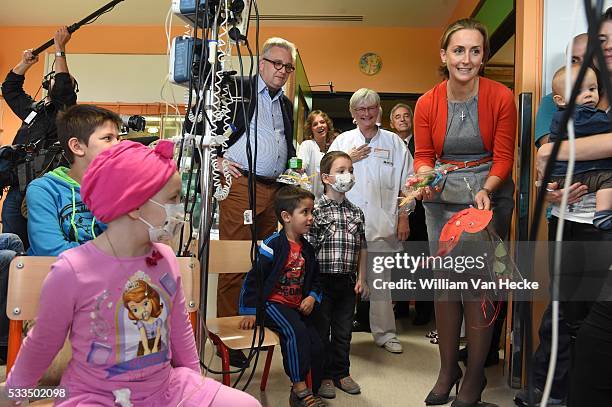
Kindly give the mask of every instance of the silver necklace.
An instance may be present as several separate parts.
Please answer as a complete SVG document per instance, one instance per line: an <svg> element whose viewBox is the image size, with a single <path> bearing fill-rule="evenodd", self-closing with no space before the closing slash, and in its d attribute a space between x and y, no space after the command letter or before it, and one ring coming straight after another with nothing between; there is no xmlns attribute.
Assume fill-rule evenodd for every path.
<svg viewBox="0 0 612 407"><path fill-rule="evenodd" d="M108 233L104 233L105 236L107 241L108 242L111 249L116 260L121 264L121 260L120 260L112 243L108 235Z"/></svg>

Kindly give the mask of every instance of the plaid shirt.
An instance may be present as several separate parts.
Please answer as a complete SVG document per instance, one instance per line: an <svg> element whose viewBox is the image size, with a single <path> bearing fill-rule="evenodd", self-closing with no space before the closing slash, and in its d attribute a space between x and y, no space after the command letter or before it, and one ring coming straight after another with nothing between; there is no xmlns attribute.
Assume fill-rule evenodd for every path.
<svg viewBox="0 0 612 407"><path fill-rule="evenodd" d="M356 274L358 270L358 261L360 249L366 246L365 235L365 218L361 209L346 199L339 203L329 198L323 194L317 201L313 212L314 220L309 233L306 237L315 249L321 273L331 273Z"/></svg>

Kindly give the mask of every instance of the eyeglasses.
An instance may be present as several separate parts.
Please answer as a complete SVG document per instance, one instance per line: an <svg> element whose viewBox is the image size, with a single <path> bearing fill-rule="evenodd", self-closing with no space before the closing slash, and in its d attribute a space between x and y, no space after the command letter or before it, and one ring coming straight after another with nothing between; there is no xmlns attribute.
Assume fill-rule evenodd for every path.
<svg viewBox="0 0 612 407"><path fill-rule="evenodd" d="M291 73L295 71L295 67L291 64L284 64L280 61L275 61L265 58L262 59L272 64L277 71L280 71L284 66L286 74L287 73Z"/></svg>
<svg viewBox="0 0 612 407"><path fill-rule="evenodd" d="M367 112L365 111L372 112L378 112L379 108L379 106L377 105L375 106L365 107L355 108L354 111L361 114Z"/></svg>
<svg viewBox="0 0 612 407"><path fill-rule="evenodd" d="M400 114L396 115L394 115L394 119L397 120L403 119L407 120L407 121L411 119L411 115L409 114L398 115Z"/></svg>

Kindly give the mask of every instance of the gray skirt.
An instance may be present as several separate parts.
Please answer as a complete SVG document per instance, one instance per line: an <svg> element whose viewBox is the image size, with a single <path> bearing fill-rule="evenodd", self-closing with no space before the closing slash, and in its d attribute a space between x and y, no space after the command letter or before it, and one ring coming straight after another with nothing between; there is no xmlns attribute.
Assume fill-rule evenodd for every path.
<svg viewBox="0 0 612 407"><path fill-rule="evenodd" d="M474 196L484 185L489 173L492 163L491 162L475 167L456 170L447 174L440 186L441 190L432 200L423 202L425 213L431 253L436 253L438 249L438 241L443 227L454 214L473 205L474 201ZM510 176L503 185L492 195L491 202L493 213L492 227L503 240L507 239L514 206L514 182ZM461 237L461 241L477 241L483 239L483 233L470 234L464 232ZM468 189L468 184L472 190Z"/></svg>

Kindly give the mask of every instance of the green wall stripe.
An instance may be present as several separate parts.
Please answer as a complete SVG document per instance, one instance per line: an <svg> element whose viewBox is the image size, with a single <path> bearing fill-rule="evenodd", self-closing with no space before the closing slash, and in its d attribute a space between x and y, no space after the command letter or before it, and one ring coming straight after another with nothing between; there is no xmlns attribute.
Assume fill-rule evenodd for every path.
<svg viewBox="0 0 612 407"><path fill-rule="evenodd" d="M484 24L487 28L490 35L494 33L508 15L514 8L514 0L485 0L483 4L478 11L475 18Z"/></svg>

